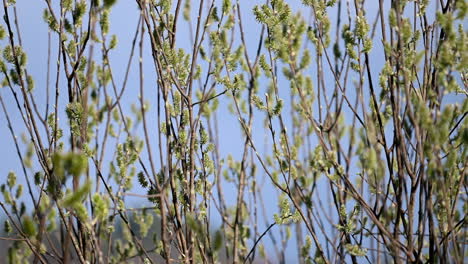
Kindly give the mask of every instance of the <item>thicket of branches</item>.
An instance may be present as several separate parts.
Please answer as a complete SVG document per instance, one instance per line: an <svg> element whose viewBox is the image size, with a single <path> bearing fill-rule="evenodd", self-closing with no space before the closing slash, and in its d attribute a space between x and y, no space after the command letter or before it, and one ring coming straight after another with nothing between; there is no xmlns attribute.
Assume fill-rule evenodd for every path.
<svg viewBox="0 0 468 264"><path fill-rule="evenodd" d="M267 0L250 7L245 1L135 0L139 12L128 12L127 22L136 24L130 50L119 49L120 36L109 34L114 0L44 0L43 19L49 27L47 65L42 72L47 84L36 84L28 69L41 66L28 64L19 23L24 18L15 0L3 0L3 20L0 26L2 87L0 91L1 116L0 125L12 135L0 141L12 141L19 162L8 175L2 175L0 207L5 220L3 239L9 242L7 260L11 263L118 263L129 261L148 263L284 263L288 261L303 263L448 263L462 263L466 258L468 104L468 33L463 27L468 7L465 0L372 1L308 0L299 1ZM239 148L221 151L228 114L241 132L232 140ZM114 52L127 55L126 74L115 74ZM266 212L272 202L278 204L273 218ZM131 196L141 202L136 207L125 201ZM152 66L152 75L143 74L148 61ZM128 101L127 96L138 94L137 102ZM258 29L254 34L246 34L246 27ZM128 85L129 79L138 80L138 86ZM222 224L213 226L213 218Z"/></svg>

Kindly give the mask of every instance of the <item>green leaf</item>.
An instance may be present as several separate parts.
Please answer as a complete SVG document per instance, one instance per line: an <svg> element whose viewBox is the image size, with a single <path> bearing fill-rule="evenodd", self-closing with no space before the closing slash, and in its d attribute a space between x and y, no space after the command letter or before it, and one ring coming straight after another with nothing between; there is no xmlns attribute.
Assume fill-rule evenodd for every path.
<svg viewBox="0 0 468 264"><path fill-rule="evenodd" d="M35 236L36 234L36 227L34 223L30 217L28 216L24 216L22 220L23 224L23 232L29 237Z"/></svg>
<svg viewBox="0 0 468 264"><path fill-rule="evenodd" d="M4 223L4 231L6 234L10 234L13 230L13 228L9 220L6 220Z"/></svg>
<svg viewBox="0 0 468 264"><path fill-rule="evenodd" d="M110 8L118 1L116 0L104 0L104 7L106 8Z"/></svg>
<svg viewBox="0 0 468 264"><path fill-rule="evenodd" d="M63 199L62 204L65 207L75 207L83 201L88 193L90 192L91 188L91 181L88 180L88 181L76 191L69 194Z"/></svg>
<svg viewBox="0 0 468 264"><path fill-rule="evenodd" d="M219 251L217 250L221 249L223 240L222 234L220 230L217 230L215 233L215 235L213 241L213 246L214 251Z"/></svg>
<svg viewBox="0 0 468 264"><path fill-rule="evenodd" d="M345 247L348 253L354 256L362 257L367 255L367 249L363 249L357 245L350 244L346 244Z"/></svg>
<svg viewBox="0 0 468 264"><path fill-rule="evenodd" d="M0 27L0 40L4 39L6 35L6 32L3 26L1 24Z"/></svg>
<svg viewBox="0 0 468 264"><path fill-rule="evenodd" d="M109 200L102 197L97 193L92 197L94 208L94 212L96 217L99 221L103 221L107 218L109 211Z"/></svg>
<svg viewBox="0 0 468 264"><path fill-rule="evenodd" d="M10 171L8 174L7 179L7 184L10 189L14 187L16 183L16 174L14 172Z"/></svg>
<svg viewBox="0 0 468 264"><path fill-rule="evenodd" d="M222 10L223 14L223 15L227 15L230 11L231 7L231 1L229 0L223 0Z"/></svg>

